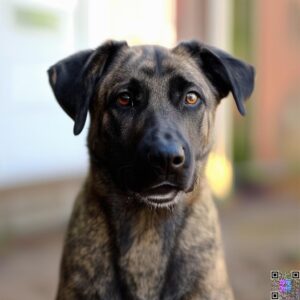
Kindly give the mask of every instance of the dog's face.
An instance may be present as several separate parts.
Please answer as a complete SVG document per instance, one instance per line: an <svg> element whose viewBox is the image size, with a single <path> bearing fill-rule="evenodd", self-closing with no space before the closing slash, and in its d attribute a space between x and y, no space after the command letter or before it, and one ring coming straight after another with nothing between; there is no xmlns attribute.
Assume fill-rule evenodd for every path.
<svg viewBox="0 0 300 300"><path fill-rule="evenodd" d="M231 91L240 112L244 114L243 101L250 96L253 89L254 73L253 68L221 51L195 42L182 43L172 50L156 46L146 46L130 47L124 42L108 42L97 49L78 53L59 62L49 70L50 82L58 101L63 108L75 121L74 133L79 134L83 128L88 111L90 112L91 120L88 143L92 163L101 168L119 190L155 206L165 206L176 202L180 194L193 190L198 166L205 161L212 144L212 129L215 110L220 100Z"/></svg>

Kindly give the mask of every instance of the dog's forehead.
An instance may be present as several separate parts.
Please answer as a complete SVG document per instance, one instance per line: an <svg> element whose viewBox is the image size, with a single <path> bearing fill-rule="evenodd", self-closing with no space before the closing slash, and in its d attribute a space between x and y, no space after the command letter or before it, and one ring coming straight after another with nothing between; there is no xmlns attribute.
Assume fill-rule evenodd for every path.
<svg viewBox="0 0 300 300"><path fill-rule="evenodd" d="M122 65L130 70L134 70L138 72L146 75L149 77L161 77L166 76L179 70L184 71L190 70L194 68L192 60L187 56L180 56L174 53L169 49L161 46L151 45L144 45L140 46L136 46L128 48L124 54L125 56L123 61L125 65Z"/></svg>
<svg viewBox="0 0 300 300"><path fill-rule="evenodd" d="M105 77L100 91L109 91L116 90L130 82L131 79L141 83L142 86L145 86L155 94L159 92L167 94L172 86L174 88L174 78L180 78L192 85L199 87L206 98L214 97L214 93L211 84L195 60L186 51L175 51L161 46L151 45L140 45L142 46L125 47L120 51L114 59L114 63L110 70ZM179 84L178 89L184 85Z"/></svg>
<svg viewBox="0 0 300 300"><path fill-rule="evenodd" d="M175 66L174 65L176 58L172 56L170 50L166 48L158 46L139 46L135 47L129 48L130 61L128 61L128 65L134 67L138 71L150 77L155 77L153 76L159 77L167 75L175 70Z"/></svg>
<svg viewBox="0 0 300 300"><path fill-rule="evenodd" d="M161 46L151 45L142 45L140 46L134 46L123 49L116 59L113 70L110 74L108 81L112 82L120 81L120 82L128 80L128 78L135 78L144 81L151 86L159 84L161 88L168 87L170 79L178 75L201 86L207 96L210 94L209 85L207 79L193 58L187 53L183 51L178 52Z"/></svg>

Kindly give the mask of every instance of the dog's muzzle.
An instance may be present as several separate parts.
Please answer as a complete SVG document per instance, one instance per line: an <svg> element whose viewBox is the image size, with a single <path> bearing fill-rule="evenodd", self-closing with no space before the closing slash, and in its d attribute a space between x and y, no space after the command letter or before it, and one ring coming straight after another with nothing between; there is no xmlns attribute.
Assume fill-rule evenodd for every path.
<svg viewBox="0 0 300 300"><path fill-rule="evenodd" d="M165 206L175 202L179 197L181 193L190 190L193 176L193 165L189 148L187 143L175 130L156 128L150 130L144 135L139 144L135 164L135 169L131 177L126 178L131 190L135 191L140 198L148 203L158 206Z"/></svg>

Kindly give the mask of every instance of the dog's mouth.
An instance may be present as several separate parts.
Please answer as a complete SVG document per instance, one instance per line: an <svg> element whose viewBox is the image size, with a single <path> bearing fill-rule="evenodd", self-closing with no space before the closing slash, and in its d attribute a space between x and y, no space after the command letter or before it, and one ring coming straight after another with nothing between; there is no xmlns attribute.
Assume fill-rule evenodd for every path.
<svg viewBox="0 0 300 300"><path fill-rule="evenodd" d="M139 193L139 197L142 201L147 203L156 207L167 207L175 204L177 201L181 192L178 188L178 187L172 184L163 182L157 185L151 187L142 192Z"/></svg>

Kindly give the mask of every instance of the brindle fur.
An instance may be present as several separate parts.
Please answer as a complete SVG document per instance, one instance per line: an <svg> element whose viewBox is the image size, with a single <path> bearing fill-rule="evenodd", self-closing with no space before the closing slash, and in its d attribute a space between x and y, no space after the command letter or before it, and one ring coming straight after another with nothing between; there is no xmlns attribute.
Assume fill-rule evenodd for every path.
<svg viewBox="0 0 300 300"><path fill-rule="evenodd" d="M75 121L75 135L82 130L87 112L90 111L91 121L88 138L88 147L90 155L90 170L82 190L76 200L66 236L62 260L57 300L119 300L123 299L142 300L192 300L199 299L232 300L233 296L228 282L216 209L203 172L208 154L212 146L213 126L215 111L220 99L235 88L216 75L214 70L209 71L210 65L215 65L216 69L220 67L215 57L210 57L207 51L200 49L216 50L195 42L183 43L171 50L156 46L128 47L126 43L108 42L95 50L83 52L58 63L49 70L50 82L58 101L63 108ZM191 170L185 182L186 189L175 204L164 208L154 207L139 200L135 193L126 192L119 177L122 166L125 170L132 164L135 148L147 128L154 123L166 134L175 121L191 147ZM139 79L143 86L142 91L147 99L147 113L142 110L137 114L133 112L124 114L110 108L108 103L109 95L123 81L129 78ZM176 96L172 95L185 84L181 77L197 83L206 100L204 107L192 112L183 111L182 114L189 114L188 118L180 116L177 110L165 100ZM240 76L241 85L248 85L240 91L242 95L235 95L235 101L242 101L249 96L253 88L253 70L249 65L243 64L251 73L251 82L246 83L242 72L236 69L236 77ZM69 78L63 72L69 68L72 70L74 84L69 87ZM139 174L134 180L139 187L144 185L143 176ZM205 55L209 56L209 63L203 59ZM238 103L240 111L243 110L242 103ZM80 74L74 80L74 73ZM218 52L219 57L224 52Z"/></svg>

